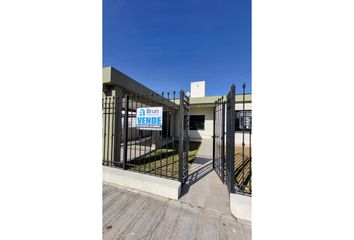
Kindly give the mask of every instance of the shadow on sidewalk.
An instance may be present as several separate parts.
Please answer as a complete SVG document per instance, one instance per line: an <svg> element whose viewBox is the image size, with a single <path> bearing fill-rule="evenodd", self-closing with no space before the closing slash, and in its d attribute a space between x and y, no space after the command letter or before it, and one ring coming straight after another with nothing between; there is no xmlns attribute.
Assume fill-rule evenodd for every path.
<svg viewBox="0 0 354 240"><path fill-rule="evenodd" d="M199 157L194 160L193 165L201 165L200 167L196 167L196 168L192 170L187 179L186 183L182 186L181 195L180 197L182 197L187 194L190 188L193 184L197 182L208 174L212 171L213 171L212 162L213 161L209 158L205 158Z"/></svg>

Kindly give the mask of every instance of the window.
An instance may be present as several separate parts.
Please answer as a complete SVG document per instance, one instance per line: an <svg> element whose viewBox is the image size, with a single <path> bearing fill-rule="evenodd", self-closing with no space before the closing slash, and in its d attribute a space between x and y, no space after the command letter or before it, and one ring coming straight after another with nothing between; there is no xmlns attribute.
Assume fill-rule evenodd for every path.
<svg viewBox="0 0 354 240"><path fill-rule="evenodd" d="M236 126L235 130L238 131L242 131L244 125L244 130L247 131L251 131L252 127L252 111L250 110L245 110L244 113L245 116L243 116L243 112L242 110L240 111L236 111Z"/></svg>
<svg viewBox="0 0 354 240"><path fill-rule="evenodd" d="M192 115L194 116L190 116L190 130L204 130L204 128L205 116L203 115Z"/></svg>

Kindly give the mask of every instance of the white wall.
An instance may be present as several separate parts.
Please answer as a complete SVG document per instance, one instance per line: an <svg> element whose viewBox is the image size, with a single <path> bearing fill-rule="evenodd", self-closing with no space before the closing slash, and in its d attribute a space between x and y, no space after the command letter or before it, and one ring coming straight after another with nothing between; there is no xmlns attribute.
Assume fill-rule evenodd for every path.
<svg viewBox="0 0 354 240"><path fill-rule="evenodd" d="M241 103L236 103L235 106L235 110L242 110L243 108L243 104ZM245 103L245 110L252 110L252 103Z"/></svg>
<svg viewBox="0 0 354 240"><path fill-rule="evenodd" d="M230 196L230 205L231 213L237 218L249 221L252 221L252 198L248 196L241 195L233 193L231 193Z"/></svg>
<svg viewBox="0 0 354 240"><path fill-rule="evenodd" d="M191 97L205 97L205 81L199 81L197 82L191 82Z"/></svg>
<svg viewBox="0 0 354 240"><path fill-rule="evenodd" d="M205 115L205 129L203 130L190 130L190 139L195 140L200 140L203 138L211 138L213 133L213 107L195 107L191 106L190 115ZM235 134L235 144L237 145L241 145L242 143L242 132L238 132L236 133ZM245 145L249 145L249 133L245 131L244 139ZM241 110L244 108L243 107L242 103L238 103L236 104L235 105L235 110ZM251 110L252 108L252 104L250 103L246 103L245 106L245 110ZM225 115L225 119L226 121L226 117ZM226 110L225 113L226 115Z"/></svg>
<svg viewBox="0 0 354 240"><path fill-rule="evenodd" d="M190 111L190 116L195 115L204 115L205 117L204 130L190 130L190 139L195 140L200 140L203 138L211 138L213 133L213 107L195 107L191 106Z"/></svg>
<svg viewBox="0 0 354 240"><path fill-rule="evenodd" d="M181 183L177 181L150 175L138 173L121 169L103 166L102 168L103 172L102 173L103 181L113 183L122 186L135 189L146 192L161 196L167 198L178 200L181 190Z"/></svg>

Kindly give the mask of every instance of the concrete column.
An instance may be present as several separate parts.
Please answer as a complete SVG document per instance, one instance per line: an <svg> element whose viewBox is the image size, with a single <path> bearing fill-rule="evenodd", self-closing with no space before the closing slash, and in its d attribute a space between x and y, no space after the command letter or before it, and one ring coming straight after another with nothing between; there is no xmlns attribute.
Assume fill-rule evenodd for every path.
<svg viewBox="0 0 354 240"><path fill-rule="evenodd" d="M156 149L160 147L161 146L161 142L160 131L152 131L152 144L154 144Z"/></svg>
<svg viewBox="0 0 354 240"><path fill-rule="evenodd" d="M115 143L114 161L117 162L122 162L121 144L122 138L122 93L123 93L122 89L116 86L115 86L114 90L114 94L116 98L116 104L115 109L116 113L115 124L115 139L114 143Z"/></svg>

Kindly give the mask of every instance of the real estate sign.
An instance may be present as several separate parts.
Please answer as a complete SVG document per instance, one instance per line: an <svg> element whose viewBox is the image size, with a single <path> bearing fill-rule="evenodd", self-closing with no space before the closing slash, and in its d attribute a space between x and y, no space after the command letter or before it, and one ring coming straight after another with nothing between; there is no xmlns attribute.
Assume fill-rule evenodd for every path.
<svg viewBox="0 0 354 240"><path fill-rule="evenodd" d="M162 122L163 108L161 107L146 107L142 108L137 108L136 120L135 123L137 128L143 130L152 130L161 131L162 129Z"/></svg>

